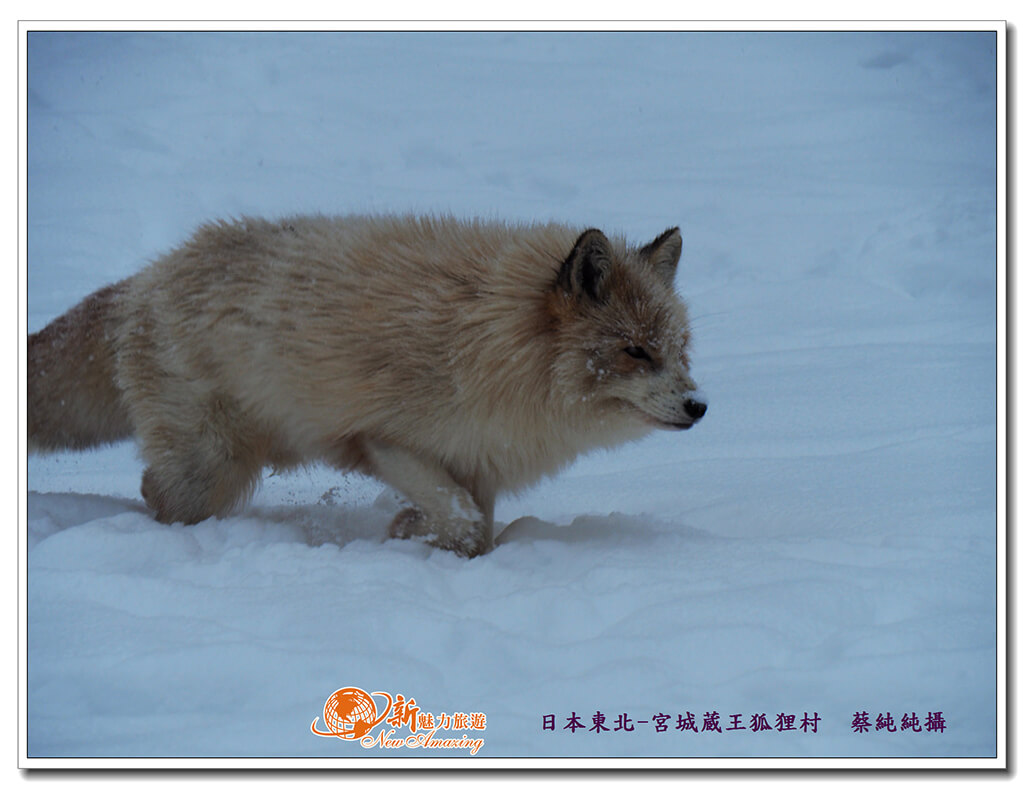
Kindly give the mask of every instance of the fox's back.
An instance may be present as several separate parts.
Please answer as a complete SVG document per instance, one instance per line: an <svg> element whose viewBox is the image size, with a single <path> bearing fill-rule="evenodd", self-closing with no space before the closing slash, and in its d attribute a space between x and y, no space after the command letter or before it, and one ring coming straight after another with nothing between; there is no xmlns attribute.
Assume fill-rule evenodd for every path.
<svg viewBox="0 0 1024 789"><path fill-rule="evenodd" d="M185 244L133 278L126 300L126 336L137 343L139 331L150 337L155 358L172 374L208 381L264 417L289 424L285 432L321 441L325 430L391 432L404 438L451 422L464 425L486 420L489 435L500 436L510 389L520 400L550 395L550 349L545 344L544 294L552 287L561 260L578 230L560 225L512 225L431 218L299 217L280 221L250 220L205 225Z"/></svg>

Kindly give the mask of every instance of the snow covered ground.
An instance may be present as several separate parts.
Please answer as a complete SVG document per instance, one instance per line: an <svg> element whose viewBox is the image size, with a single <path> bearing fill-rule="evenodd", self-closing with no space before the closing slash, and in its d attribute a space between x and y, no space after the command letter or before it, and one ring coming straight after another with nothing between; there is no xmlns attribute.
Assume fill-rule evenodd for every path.
<svg viewBox="0 0 1024 789"><path fill-rule="evenodd" d="M469 561L415 543L383 539L397 500L377 482L318 467L267 479L252 505L230 518L186 528L153 522L137 493L141 468L132 446L28 459L27 544L27 750L30 757L109 756L486 757L509 756L794 756L993 757L996 752L997 353L996 42L995 33L421 34L30 34L28 41L28 329L36 331L92 290L133 272L213 217L406 210L573 222L623 232L639 243L678 223L686 240L678 285L693 314L696 376L711 399L700 426L583 459L559 476L498 505L498 521L517 522L491 554ZM423 712L486 714L481 752L372 749L309 732L330 693L346 685L412 697ZM691 712L698 732L676 729ZM722 731L700 731L713 712ZM946 729L926 730L939 712ZM600 712L609 731L591 731Z"/></svg>

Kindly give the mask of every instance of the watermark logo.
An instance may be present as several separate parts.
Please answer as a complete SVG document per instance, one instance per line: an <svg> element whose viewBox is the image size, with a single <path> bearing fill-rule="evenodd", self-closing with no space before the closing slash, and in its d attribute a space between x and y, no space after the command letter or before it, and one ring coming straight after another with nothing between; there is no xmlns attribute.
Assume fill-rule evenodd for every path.
<svg viewBox="0 0 1024 789"><path fill-rule="evenodd" d="M321 736L329 736L349 740L354 740L362 738L383 721L393 707L393 698L385 692L375 692L371 694L357 687L345 687L335 691L326 701L323 710L323 721L326 731L317 730L318 717L314 719L311 725L312 733ZM379 713L373 695L382 696L386 698L383 712Z"/></svg>
<svg viewBox="0 0 1024 789"><path fill-rule="evenodd" d="M481 734L486 728L486 716L479 712L427 712L418 707L414 698L399 693L394 695L383 691L367 692L359 687L343 687L331 694L325 702L322 715L315 717L310 726L311 733L315 735L359 742L362 748L467 750L471 755L476 755L485 744Z"/></svg>

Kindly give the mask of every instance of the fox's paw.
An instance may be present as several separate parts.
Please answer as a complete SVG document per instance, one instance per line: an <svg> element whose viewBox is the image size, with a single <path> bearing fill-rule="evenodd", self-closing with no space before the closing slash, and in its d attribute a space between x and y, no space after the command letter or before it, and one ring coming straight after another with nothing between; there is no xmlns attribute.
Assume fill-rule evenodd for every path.
<svg viewBox="0 0 1024 789"><path fill-rule="evenodd" d="M424 514L418 509L410 507L402 510L395 516L389 527L388 534L391 539L408 539L415 536L422 536L428 533L426 529L426 520Z"/></svg>
<svg viewBox="0 0 1024 789"><path fill-rule="evenodd" d="M442 524L430 521L422 511L411 507L402 510L396 515L389 527L389 537L393 539L406 539L418 536L426 536L428 544L447 550L467 558L472 558L487 552L492 548L491 530L484 520L453 519Z"/></svg>
<svg viewBox="0 0 1024 789"><path fill-rule="evenodd" d="M433 545L453 552L466 558L472 558L486 553L493 549L492 530L484 520L476 521L459 520L452 524L453 528L440 535L432 535L428 542Z"/></svg>
<svg viewBox="0 0 1024 789"><path fill-rule="evenodd" d="M141 494L148 507L154 510L154 516L157 521L164 524L179 523L192 525L214 514L206 502L208 497L200 487L186 479L162 478L152 467L148 467L143 474L141 486Z"/></svg>

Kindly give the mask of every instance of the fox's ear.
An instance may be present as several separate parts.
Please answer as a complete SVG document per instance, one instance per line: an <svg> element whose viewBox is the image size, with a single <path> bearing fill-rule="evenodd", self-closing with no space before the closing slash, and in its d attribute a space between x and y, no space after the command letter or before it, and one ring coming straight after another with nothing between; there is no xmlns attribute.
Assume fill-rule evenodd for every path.
<svg viewBox="0 0 1024 789"><path fill-rule="evenodd" d="M682 240L679 228L675 227L664 232L651 242L639 250L639 254L641 258L649 263L663 280L670 285L673 283L682 249Z"/></svg>
<svg viewBox="0 0 1024 789"><path fill-rule="evenodd" d="M558 277L558 286L572 295L588 297L599 302L605 301L606 295L607 276L612 264L613 254L610 242L600 230L588 229L579 236L572 250L561 266Z"/></svg>

